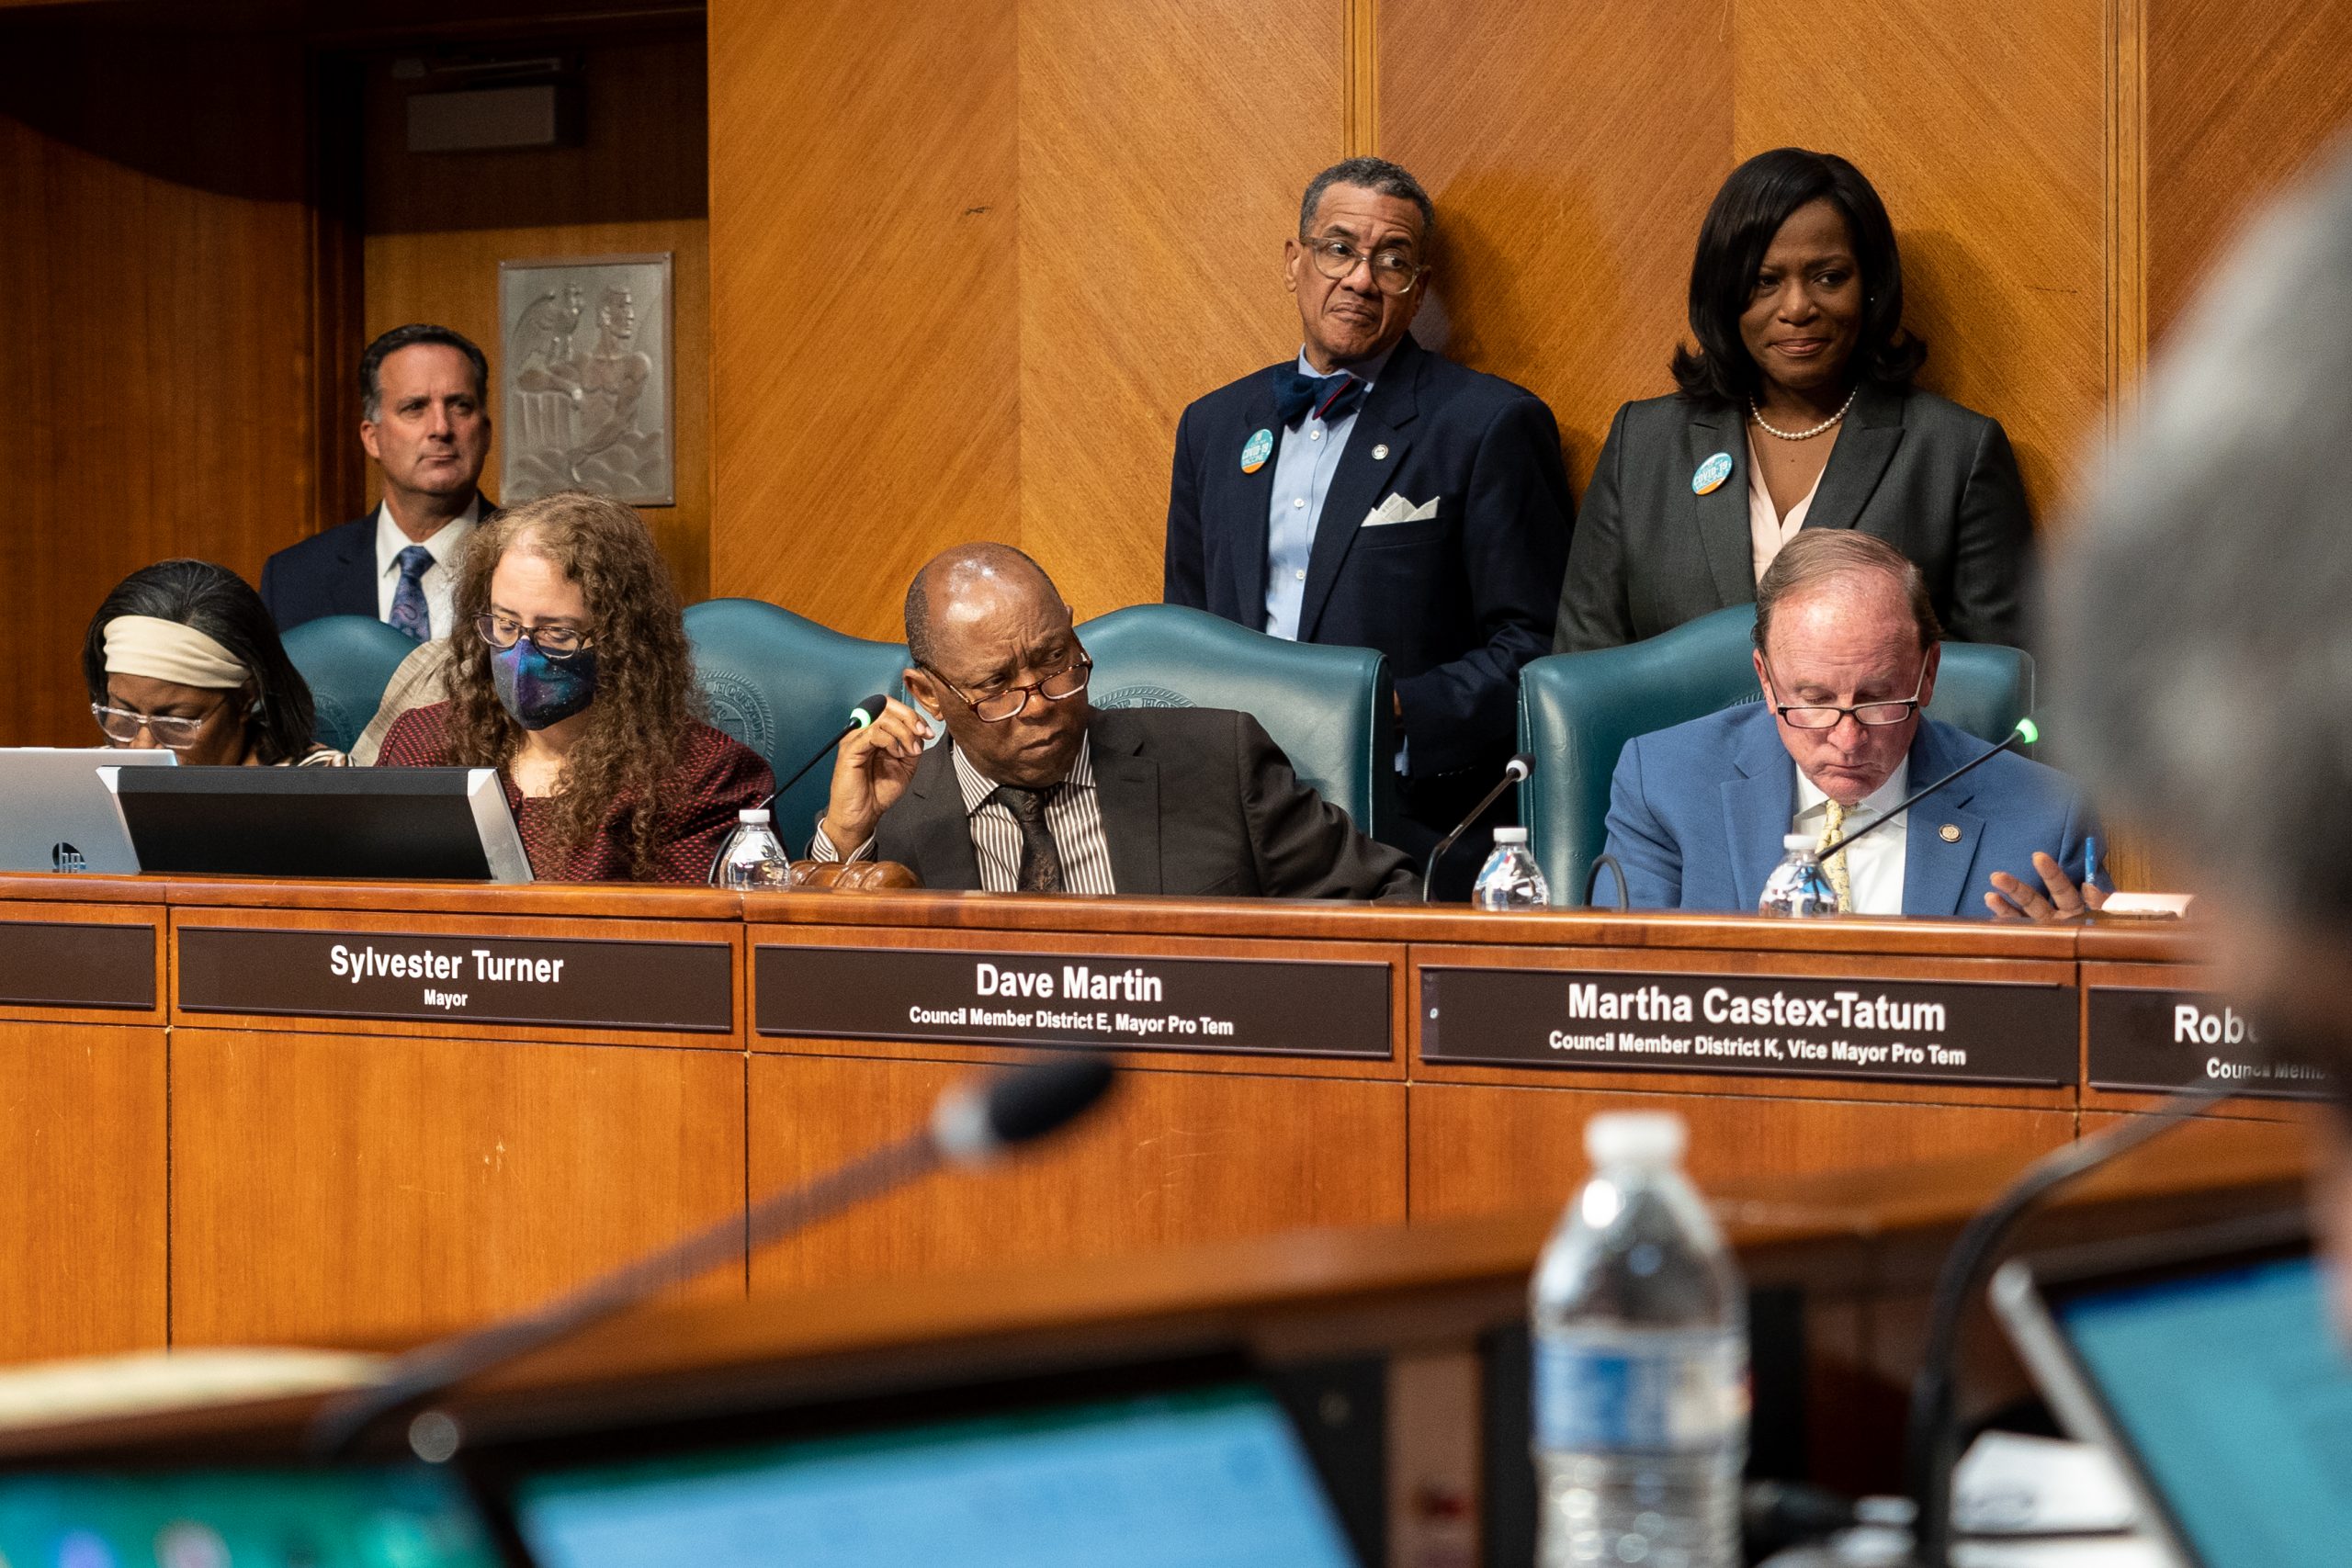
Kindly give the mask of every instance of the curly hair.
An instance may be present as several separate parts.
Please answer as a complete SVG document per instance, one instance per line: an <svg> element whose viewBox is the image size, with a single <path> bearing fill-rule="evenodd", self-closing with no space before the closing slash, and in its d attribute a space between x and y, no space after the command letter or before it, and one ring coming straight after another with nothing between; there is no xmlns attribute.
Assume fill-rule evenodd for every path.
<svg viewBox="0 0 2352 1568"><path fill-rule="evenodd" d="M615 801L628 810L632 871L641 880L656 876L660 823L671 812L673 764L691 729L707 716L674 586L656 545L637 513L625 503L571 490L519 504L481 526L469 540L454 593L456 635L447 677L450 705L446 736L454 765L505 767L519 751L526 733L497 699L492 671L492 649L469 629L491 607L492 577L503 557L514 550L546 558L582 591L597 663L597 683L585 733L568 756L551 806L549 827L557 852L566 858L589 842Z"/></svg>

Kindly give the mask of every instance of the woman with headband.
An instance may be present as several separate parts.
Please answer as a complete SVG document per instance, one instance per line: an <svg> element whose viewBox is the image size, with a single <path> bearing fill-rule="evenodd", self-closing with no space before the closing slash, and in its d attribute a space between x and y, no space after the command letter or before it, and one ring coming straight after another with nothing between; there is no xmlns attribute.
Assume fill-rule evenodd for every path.
<svg viewBox="0 0 2352 1568"><path fill-rule="evenodd" d="M670 572L639 517L627 504L569 491L511 507L469 538L456 585L450 655L443 674L449 699L406 712L390 728L377 766L495 766L537 877L542 880L701 882L741 809L760 804L774 788L770 768L758 755L707 724Z"/></svg>
<svg viewBox="0 0 2352 1568"><path fill-rule="evenodd" d="M340 765L344 755L313 742L314 705L309 687L286 653L258 592L228 569L196 559L175 559L135 571L112 591L91 619L82 661L94 715L111 746L172 749L187 765Z"/></svg>

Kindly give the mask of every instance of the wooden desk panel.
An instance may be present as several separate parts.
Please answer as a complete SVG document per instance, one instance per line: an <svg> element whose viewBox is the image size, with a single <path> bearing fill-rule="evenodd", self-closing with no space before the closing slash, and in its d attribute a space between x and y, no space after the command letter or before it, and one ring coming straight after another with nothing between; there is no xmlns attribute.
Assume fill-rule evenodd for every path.
<svg viewBox="0 0 2352 1568"><path fill-rule="evenodd" d="M148 1005L141 1007L47 1006L24 999L9 1001L7 992L0 991L0 1020L84 1021L104 1024L163 1024L167 1002L166 913L161 903L134 904L117 897L127 890L119 880L104 879L89 898L39 900L25 897L27 878L14 878L15 886L0 891L0 926L42 928L53 938L70 936L74 928L104 927L109 933L144 928L152 934L144 946L143 972L121 976L126 981L143 977ZM43 886L46 891L83 891L72 878L51 876ZM124 964L134 963L126 951ZM76 983L72 988L87 996Z"/></svg>
<svg viewBox="0 0 2352 1568"><path fill-rule="evenodd" d="M0 1148L7 1151L5 1179L0 1179L0 1241L9 1263L0 1272L0 1360L113 1352L162 1346L166 1335L166 1123L165 1038L164 1029L19 1021L6 1022L0 1050Z"/></svg>
<svg viewBox="0 0 2352 1568"><path fill-rule="evenodd" d="M1583 1122L1600 1111L1663 1110L1683 1116L1691 1133L1687 1168L1702 1186L1996 1153L2038 1153L2068 1141L2075 1132L2072 1111L1737 1096L1722 1092L1633 1092L1563 1087L1530 1088L1423 1082L1410 1089L1412 1218L1420 1220L1562 1205L1589 1170L1582 1142Z"/></svg>
<svg viewBox="0 0 2352 1568"><path fill-rule="evenodd" d="M1401 1223L1407 1215L1406 1089L1399 1083L1137 1070L1122 1077L1112 1103L1068 1138L989 1172L951 1171L758 1254L751 1265L754 1290L789 1289L868 1278L1108 1255L1316 1226ZM923 1123L940 1092L973 1070L943 1063L755 1055L750 1065L750 1166L754 1194L806 1179Z"/></svg>
<svg viewBox="0 0 2352 1568"><path fill-rule="evenodd" d="M174 1343L339 1341L465 1323L519 1308L743 1205L743 1058L713 1051L181 1029L172 1052L172 1324ZM717 1294L741 1293L741 1273L722 1271L701 1287Z"/></svg>

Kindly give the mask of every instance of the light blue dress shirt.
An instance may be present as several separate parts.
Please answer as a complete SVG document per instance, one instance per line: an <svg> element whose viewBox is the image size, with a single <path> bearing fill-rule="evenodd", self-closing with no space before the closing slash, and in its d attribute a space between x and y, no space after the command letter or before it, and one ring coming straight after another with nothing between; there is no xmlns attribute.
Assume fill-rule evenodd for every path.
<svg viewBox="0 0 2352 1568"><path fill-rule="evenodd" d="M1308 413L1295 430L1280 429L1269 513L1267 584L1264 631L1287 640L1298 639L1307 568L1324 502L1352 427L1392 350L1360 364L1339 367L1366 383L1365 395L1347 416L1327 423ZM1301 349L1297 363L1299 375L1318 376Z"/></svg>

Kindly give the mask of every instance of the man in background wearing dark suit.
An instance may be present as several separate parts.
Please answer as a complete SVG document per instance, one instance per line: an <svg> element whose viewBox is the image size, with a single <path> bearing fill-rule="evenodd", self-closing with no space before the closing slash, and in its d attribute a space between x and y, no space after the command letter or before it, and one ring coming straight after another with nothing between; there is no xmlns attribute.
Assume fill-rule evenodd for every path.
<svg viewBox="0 0 2352 1568"><path fill-rule="evenodd" d="M1555 416L1532 392L1423 349L1406 334L1426 294L1434 207L1409 173L1386 161L1358 157L1324 171L1306 187L1297 237L1285 241L1284 281L1298 301L1305 341L1297 359L1256 372L1193 403L1179 423L1166 541L1164 598L1284 638L1376 649L1386 656L1396 682L1403 848L1424 855L1490 784L1515 744L1517 674L1527 660L1549 652L1573 514ZM1487 843L1473 832L1440 874L1441 897L1463 897ZM1510 821L1508 797L1487 820Z"/></svg>
<svg viewBox="0 0 2352 1568"><path fill-rule="evenodd" d="M260 592L281 631L334 614L380 618L421 642L448 635L458 559L466 539L490 509L477 485L491 443L486 361L477 345L447 327L411 323L386 333L368 346L360 360L361 442L382 473L382 501L376 512L275 553L265 565Z"/></svg>
<svg viewBox="0 0 2352 1568"><path fill-rule="evenodd" d="M1412 898L1416 879L1402 852L1359 834L1346 815L1297 781L1286 758L1250 715L1207 708L1092 711L1086 696L1091 664L1073 628L1070 611L1041 567L1006 545L974 544L944 552L918 573L906 598L907 688L930 716L892 700L878 721L842 742L810 857L822 862L871 855L909 865L928 887L962 890L1359 898ZM934 721L946 728L948 741L925 751Z"/></svg>

